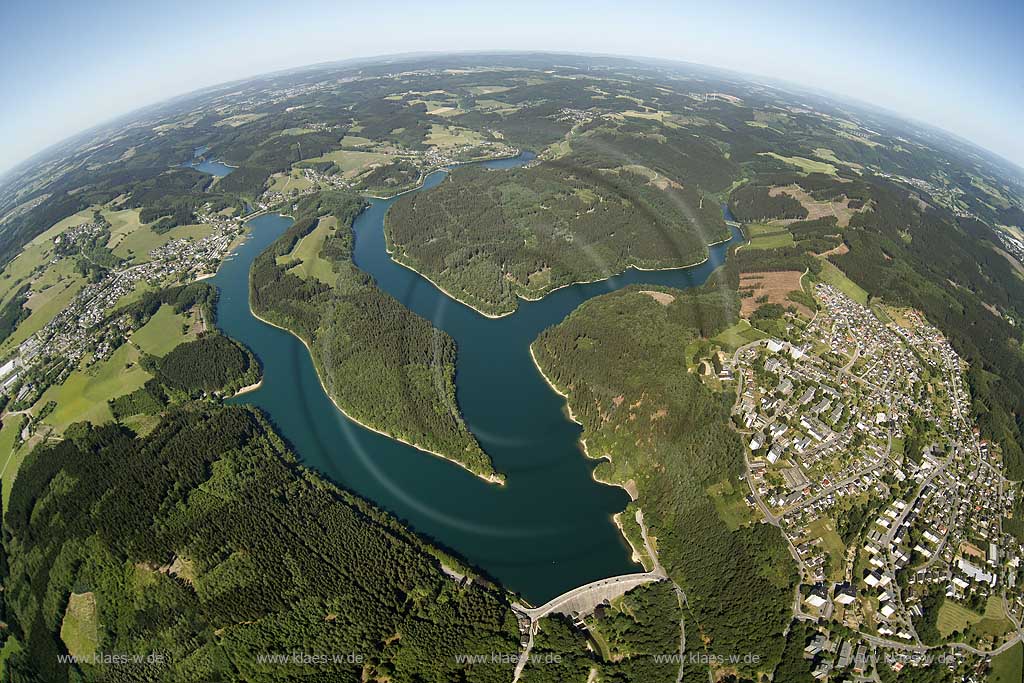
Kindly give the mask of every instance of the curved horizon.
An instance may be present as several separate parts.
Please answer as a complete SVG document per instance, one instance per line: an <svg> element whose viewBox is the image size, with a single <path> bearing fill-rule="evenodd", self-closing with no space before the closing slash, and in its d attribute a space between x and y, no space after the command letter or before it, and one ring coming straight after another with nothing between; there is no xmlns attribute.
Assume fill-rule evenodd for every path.
<svg viewBox="0 0 1024 683"><path fill-rule="evenodd" d="M7 96L0 105L0 174L4 175L62 142L145 108L195 92L279 72L355 60L375 61L418 54L533 53L612 56L625 59L662 60L729 71L755 82L773 81L854 101L942 130L1024 169L1024 139L1014 134L1024 102L1020 81L1024 60L1016 49L1016 28L1024 24L1024 6L994 0L966 9L955 3L903 3L898 9L875 1L855 11L796 2L784 9L753 6L718 9L647 1L629 12L610 3L549 5L532 3L482 8L457 1L442 13L400 2L386 16L354 3L341 8L314 2L300 12L247 2L241 15L233 2L211 7L186 2L170 8L125 8L105 1L85 9L70 7L6 7L1 14L9 35L0 52L10 71ZM363 26L377 27L383 17L392 51L381 50L380 34ZM53 39L68 46L66 51L51 50Z"/></svg>

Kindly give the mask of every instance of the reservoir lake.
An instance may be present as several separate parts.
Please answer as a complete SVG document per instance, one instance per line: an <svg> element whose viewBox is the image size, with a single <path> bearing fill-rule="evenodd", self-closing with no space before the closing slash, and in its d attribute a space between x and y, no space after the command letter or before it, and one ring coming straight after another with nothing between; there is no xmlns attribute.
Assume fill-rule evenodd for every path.
<svg viewBox="0 0 1024 683"><path fill-rule="evenodd" d="M290 225L292 219L271 213L250 220L250 236L224 264L212 281L220 290L217 325L228 335L247 345L263 363L263 386L230 401L260 407L297 452L301 461L346 489L376 503L440 545L450 549L532 603L539 604L574 587L597 579L644 570L631 560L631 550L611 520L630 500L624 490L596 482L591 475L598 461L586 458L579 443L581 428L567 416L565 400L548 385L532 361L528 347L542 330L557 323L587 299L638 283L684 288L700 285L724 260L728 247L743 238L734 228L730 241L710 246L708 260L690 268L658 271L630 270L602 281L557 289L538 301L521 301L515 314L491 320L447 296L426 279L391 259L385 248L384 217L393 199L374 199L354 223L356 266L373 276L378 286L452 336L458 346L456 384L458 401L467 424L506 481L504 486L488 483L456 465L367 429L341 415L323 390L306 347L294 336L254 318L248 304L248 275L252 261ZM534 157L526 152L518 158L483 163L495 170L520 165ZM419 191L429 190L444 180L445 170L428 175Z"/></svg>

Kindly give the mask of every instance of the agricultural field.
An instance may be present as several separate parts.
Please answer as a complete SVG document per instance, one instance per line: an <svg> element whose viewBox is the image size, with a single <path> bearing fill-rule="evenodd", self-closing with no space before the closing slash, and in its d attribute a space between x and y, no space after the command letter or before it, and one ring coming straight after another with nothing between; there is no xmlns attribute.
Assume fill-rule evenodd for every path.
<svg viewBox="0 0 1024 683"><path fill-rule="evenodd" d="M825 162L797 156L786 157L773 152L764 152L760 155L771 157L788 164L795 166L803 172L808 174L813 173L820 173L835 176L837 173L837 168L832 164Z"/></svg>
<svg viewBox="0 0 1024 683"><path fill-rule="evenodd" d="M56 402L56 408L42 421L61 433L73 422L86 421L98 424L111 420L113 416L106 401L131 392L140 387L152 376L139 365L140 353L132 344L122 344L110 358L85 369L75 371L60 385L49 387L32 408L32 413L37 413L51 400Z"/></svg>
<svg viewBox="0 0 1024 683"><path fill-rule="evenodd" d="M742 248L756 250L765 250L786 247L795 244L793 236L784 226L776 224L746 224L744 229L750 241Z"/></svg>
<svg viewBox="0 0 1024 683"><path fill-rule="evenodd" d="M764 303L780 304L785 307L793 306L809 317L814 314L806 305L794 302L787 298L788 293L795 291L802 291L801 281L803 273L796 271L741 272L739 287L740 291L750 291L752 296L741 298L741 317L748 317L760 306ZM767 297L767 301L759 302L762 297Z"/></svg>
<svg viewBox="0 0 1024 683"><path fill-rule="evenodd" d="M333 285L338 278L330 262L320 257L319 253L325 240L336 228L336 217L330 216L319 219L316 227L308 234L298 241L290 253L277 259L278 264L294 260L300 260L298 264L287 271L304 279L312 278L329 285Z"/></svg>
<svg viewBox="0 0 1024 683"><path fill-rule="evenodd" d="M196 335L196 322L190 315L183 313L175 313L173 307L165 304L152 317L145 325L133 333L131 337L131 342L145 352L155 356L164 356L180 343L194 339ZM186 326L188 331L183 333Z"/></svg>

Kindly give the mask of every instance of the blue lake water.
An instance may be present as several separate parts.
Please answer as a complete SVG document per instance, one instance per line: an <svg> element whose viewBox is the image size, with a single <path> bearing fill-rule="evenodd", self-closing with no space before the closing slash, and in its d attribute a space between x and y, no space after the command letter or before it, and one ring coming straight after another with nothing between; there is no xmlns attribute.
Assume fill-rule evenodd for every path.
<svg viewBox="0 0 1024 683"><path fill-rule="evenodd" d="M218 177L224 177L236 169L220 161L209 159L204 156L207 149L206 147L201 147L194 150L194 156L193 160L182 165Z"/></svg>
<svg viewBox="0 0 1024 683"><path fill-rule="evenodd" d="M544 328L557 323L586 300L636 282L684 288L700 285L724 259L729 246L742 237L734 230L731 241L710 247L708 261L690 268L665 271L630 270L602 281L562 288L535 302L521 302L516 314L491 320L443 294L418 274L394 262L385 251L383 216L395 199L375 200L355 221L355 265L372 275L381 288L452 336L458 344L457 397L465 419L498 470L506 475L506 486L491 485L453 464L366 429L342 416L323 392L307 350L296 337L253 318L248 305L248 272L252 261L290 225L290 218L266 214L251 221L251 236L212 280L221 290L217 322L224 332L248 345L264 363L264 386L233 401L260 406L297 451L302 461L341 485L380 505L441 545L450 548L535 604L594 579L643 570L630 559L630 549L612 522L612 515L625 507L629 496L621 489L600 484L591 478L596 461L585 458L579 445L580 427L566 417L565 401L547 385L532 362L528 346ZM485 164L494 170L519 165L531 156ZM428 175L421 191L428 190L444 180L444 171Z"/></svg>

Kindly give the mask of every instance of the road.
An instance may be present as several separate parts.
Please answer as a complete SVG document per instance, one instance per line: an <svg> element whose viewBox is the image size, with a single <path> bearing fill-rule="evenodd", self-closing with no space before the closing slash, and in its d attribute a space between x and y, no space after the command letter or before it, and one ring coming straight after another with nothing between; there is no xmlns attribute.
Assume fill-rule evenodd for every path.
<svg viewBox="0 0 1024 683"><path fill-rule="evenodd" d="M575 588L536 608L527 608L520 605L514 606L519 612L536 621L552 613L570 615L574 613L583 614L590 614L596 606L624 594L633 588L649 583L663 580L667 577L662 571L636 573L603 579Z"/></svg>

